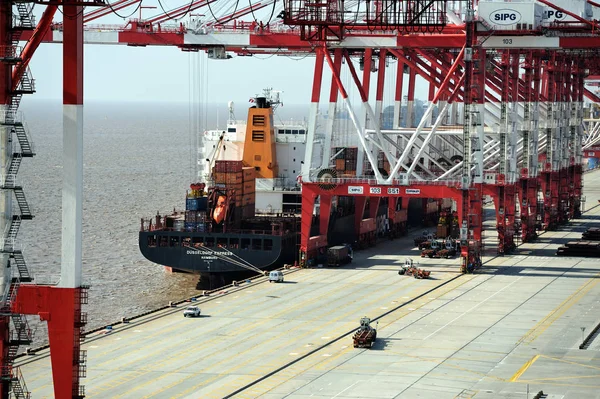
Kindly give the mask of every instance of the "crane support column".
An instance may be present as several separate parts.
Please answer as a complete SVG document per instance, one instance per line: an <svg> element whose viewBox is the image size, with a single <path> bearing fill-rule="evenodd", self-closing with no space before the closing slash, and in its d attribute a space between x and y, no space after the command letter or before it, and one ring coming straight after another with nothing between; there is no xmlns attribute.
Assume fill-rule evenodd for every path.
<svg viewBox="0 0 600 399"><path fill-rule="evenodd" d="M10 100L11 75L12 65L4 60L0 63L0 112L4 123ZM8 1L4 1L0 3L0 48L4 53L10 45L9 38L9 33L12 23L12 3ZM4 371L4 366L8 361L9 355L10 315L0 315L0 365L3 367L2 374L7 374L8 370ZM7 226L10 225L10 219L12 215L11 208L11 204L12 194L10 190L0 190L0 231L4 232ZM1 174L5 173L4 167L9 161L11 154L9 143L11 128L3 123L0 127L0 164L3 169ZM4 294L11 283L11 277L8 259L8 254L0 253L0 296ZM3 377L0 383L0 399L5 399L9 397L10 389L10 381Z"/></svg>
<svg viewBox="0 0 600 399"><path fill-rule="evenodd" d="M406 127L412 128L415 120L414 111L415 86L416 82L416 71L414 67L410 67L409 74L408 91L407 102Z"/></svg>
<svg viewBox="0 0 600 399"><path fill-rule="evenodd" d="M334 81L332 79L330 86L330 93L328 115L326 122L326 126L325 135L326 133L325 144L323 150L323 158L321 168L328 168L331 163L331 147L338 147L337 143L333 143L332 141L336 111L336 105L339 91ZM341 70L343 55L341 47L334 50L334 68L337 72L339 74Z"/></svg>
<svg viewBox="0 0 600 399"><path fill-rule="evenodd" d="M307 133L306 142L307 143L304 162L302 169L302 173L301 177L303 182L310 182L311 178L310 174L314 148L315 132L317 124L318 107L320 96L322 77L324 62L324 51L328 51L326 49L316 48L316 56L310 109Z"/></svg>
<svg viewBox="0 0 600 399"><path fill-rule="evenodd" d="M461 240L462 272L471 272L481 266L483 200L483 119L485 112L484 104L485 98L485 51L480 47L474 47L476 29L474 12L469 1L466 11L466 41L464 61L465 61L464 100L463 154L462 177L462 206L459 213L461 222Z"/></svg>
<svg viewBox="0 0 600 399"><path fill-rule="evenodd" d="M574 120L571 125L572 135L572 146L574 153L574 166L573 185L574 183L572 213L571 217L578 218L581 216L581 201L583 185L582 171L583 139L583 127L582 123L583 117L583 111L585 66L583 57L577 58L577 67L575 70L575 84L574 82L575 92L574 96L577 106L574 112Z"/></svg>
<svg viewBox="0 0 600 399"><path fill-rule="evenodd" d="M360 125L367 129L370 125L367 115L367 106L368 98L370 90L370 85L371 71L373 63L372 56L372 48L366 48L364 54L362 64L363 70L362 85L356 82L358 88L363 90L366 95L366 98L362 98L363 102L363 105L360 112ZM366 147L360 146L358 148L357 163L356 175L360 176L364 174L364 167L365 151L369 151L371 146L369 142L366 142ZM359 132L359 134L364 134L364 130L363 132Z"/></svg>
<svg viewBox="0 0 600 399"><path fill-rule="evenodd" d="M394 112L393 117L394 119L392 127L394 129L399 129L401 125L402 117L402 98L403 86L404 70L405 64L399 59L397 60L396 83L395 82Z"/></svg>

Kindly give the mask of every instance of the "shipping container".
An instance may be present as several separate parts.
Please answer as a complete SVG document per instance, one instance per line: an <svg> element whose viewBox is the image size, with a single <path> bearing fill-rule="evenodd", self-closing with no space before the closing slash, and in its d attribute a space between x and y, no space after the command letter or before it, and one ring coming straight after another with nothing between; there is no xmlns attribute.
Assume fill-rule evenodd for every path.
<svg viewBox="0 0 600 399"><path fill-rule="evenodd" d="M333 246L328 249L327 253L328 265L331 266L339 266L348 263L351 259L349 255L349 251L347 246Z"/></svg>
<svg viewBox="0 0 600 399"><path fill-rule="evenodd" d="M196 231L199 232L205 232L206 230L206 226L204 222L201 222L196 224Z"/></svg>
<svg viewBox="0 0 600 399"><path fill-rule="evenodd" d="M449 229L447 225L440 225L438 224L436 232L437 237L442 238L448 237Z"/></svg>
<svg viewBox="0 0 600 399"><path fill-rule="evenodd" d="M197 199L195 198L187 198L186 201L186 210L189 211L198 211L199 204Z"/></svg>
<svg viewBox="0 0 600 399"><path fill-rule="evenodd" d="M215 162L215 172L219 173L236 172L242 172L243 165L243 161L234 161L218 160L216 161Z"/></svg>
<svg viewBox="0 0 600 399"><path fill-rule="evenodd" d="M407 211L408 210L405 209L401 210L395 211L394 218L394 223L399 223L408 221L407 220Z"/></svg>
<svg viewBox="0 0 600 399"><path fill-rule="evenodd" d="M201 198L197 198L198 204L198 211L205 211L207 210L208 202L208 198L206 197L199 197Z"/></svg>
<svg viewBox="0 0 600 399"><path fill-rule="evenodd" d="M196 222L197 218L197 211L186 211L185 214L185 221L188 222Z"/></svg>
<svg viewBox="0 0 600 399"><path fill-rule="evenodd" d="M247 194L254 193L256 189L255 181L253 180L249 182L244 182L242 188L242 194Z"/></svg>
<svg viewBox="0 0 600 399"><path fill-rule="evenodd" d="M242 172L217 172L214 174L214 178L216 183L237 184L241 184L243 180L243 177Z"/></svg>
<svg viewBox="0 0 600 399"><path fill-rule="evenodd" d="M254 180L256 175L254 167L244 167L242 168L243 174L243 180L244 182L252 180Z"/></svg>
<svg viewBox="0 0 600 399"><path fill-rule="evenodd" d="M356 147L346 147L344 151L344 158L347 160L356 160L358 155L358 148Z"/></svg>
<svg viewBox="0 0 600 399"><path fill-rule="evenodd" d="M307 251L315 250L323 247L327 246L327 236L325 235L321 235L317 236L314 236L309 238L307 247Z"/></svg>
<svg viewBox="0 0 600 399"><path fill-rule="evenodd" d="M348 159L346 160L345 161L345 165L344 170L349 171L355 171L357 167L357 160L355 159Z"/></svg>
<svg viewBox="0 0 600 399"><path fill-rule="evenodd" d="M242 197L242 205L250 204L251 203L255 203L255 194L253 193L249 194L244 194Z"/></svg>
<svg viewBox="0 0 600 399"><path fill-rule="evenodd" d="M453 200L450 198L444 198L443 200L442 198L441 205L442 209L451 209L453 205Z"/></svg>
<svg viewBox="0 0 600 399"><path fill-rule="evenodd" d="M437 200L435 200L427 203L426 208L426 214L430 215L433 214L437 213L439 208L439 205Z"/></svg>
<svg viewBox="0 0 600 399"><path fill-rule="evenodd" d="M185 225L185 224L184 220L180 219L176 219L173 224L173 228L174 230L179 232L184 231Z"/></svg>
<svg viewBox="0 0 600 399"><path fill-rule="evenodd" d="M336 159L335 164L335 169L338 170L343 171L345 168L345 160L343 159Z"/></svg>
<svg viewBox="0 0 600 399"><path fill-rule="evenodd" d="M205 211L200 211L196 213L196 222L203 222L205 221L207 216L207 212Z"/></svg>
<svg viewBox="0 0 600 399"><path fill-rule="evenodd" d="M186 233L187 232L193 232L195 231L196 223L194 222L190 222L186 221L184 225Z"/></svg>
<svg viewBox="0 0 600 399"><path fill-rule="evenodd" d="M375 218L366 218L368 219L364 219L360 222L360 226L359 233L362 234L375 231L376 229L376 222Z"/></svg>

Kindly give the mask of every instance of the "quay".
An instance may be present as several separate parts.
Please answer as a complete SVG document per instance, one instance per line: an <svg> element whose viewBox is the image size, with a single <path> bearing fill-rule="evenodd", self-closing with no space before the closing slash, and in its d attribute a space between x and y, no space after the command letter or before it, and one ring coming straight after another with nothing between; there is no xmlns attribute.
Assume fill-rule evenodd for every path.
<svg viewBox="0 0 600 399"><path fill-rule="evenodd" d="M192 303L203 310L200 318L183 318L184 303L114 327L111 333L99 332L89 335L82 346L87 352L86 398L290 398L339 399L362 398L526 398L543 391L547 398L600 398L600 339L592 337L584 349L579 349L583 339L600 323L600 261L596 258L556 257L556 248L568 240L579 238L587 227L600 227L600 172L596 171L584 175L585 212L581 218L539 236L535 242L520 245L512 255L497 257L489 250L481 270L474 274L459 274L459 259L420 259L410 237L380 243L377 247L355 253L354 262L341 268L286 269L284 283L270 284L266 278L228 288ZM33 398L53 398L49 353L45 350L17 359ZM372 349L354 349L351 337L363 315L369 317L377 327L377 339ZM431 271L431 279L419 280L397 274L407 256L418 262L420 267Z"/></svg>

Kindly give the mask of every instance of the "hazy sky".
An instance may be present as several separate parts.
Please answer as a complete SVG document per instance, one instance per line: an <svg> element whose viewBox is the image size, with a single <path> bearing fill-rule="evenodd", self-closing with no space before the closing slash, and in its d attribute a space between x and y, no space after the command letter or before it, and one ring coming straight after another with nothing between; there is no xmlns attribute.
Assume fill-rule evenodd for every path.
<svg viewBox="0 0 600 399"><path fill-rule="evenodd" d="M207 82L206 94L208 102L225 103L230 100L246 103L250 97L267 87L283 91L282 101L292 104L309 104L314 68L314 57L257 56L253 57L234 57L229 60L208 60L205 72L189 66L199 64L196 58L205 56L197 53L186 53L174 47L133 47L113 45L86 45L84 63L84 100L123 101L175 101L188 102L190 97L190 86L199 80ZM62 99L62 48L60 44L42 44L36 52L30 65L36 84L35 99ZM329 69L325 67L321 100L328 100L330 76ZM123 20L114 14L94 21L93 24L123 24ZM418 82L417 98L427 99L427 90L425 84ZM171 8L188 3L184 0L162 1L166 8ZM393 101L393 82L388 81L386 96L388 102ZM149 17L159 14L159 10L144 10L144 16ZM45 7L37 5L35 11L38 20ZM156 0L145 0L144 5L157 4ZM372 74L372 86L374 90L376 74ZM61 21L61 14L57 13L54 21ZM350 84L350 78L346 76L345 84ZM356 93L350 93L354 97L358 97ZM121 11L125 15L131 12Z"/></svg>

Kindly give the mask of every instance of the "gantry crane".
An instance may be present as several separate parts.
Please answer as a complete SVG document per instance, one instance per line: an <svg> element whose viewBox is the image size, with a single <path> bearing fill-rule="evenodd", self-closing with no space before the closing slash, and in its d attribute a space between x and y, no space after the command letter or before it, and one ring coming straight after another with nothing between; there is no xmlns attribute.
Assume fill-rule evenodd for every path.
<svg viewBox="0 0 600 399"><path fill-rule="evenodd" d="M598 24L588 12L596 3L581 1L583 12L565 9L560 1L539 0L532 6L544 11L545 18L518 21L506 12L495 14L502 2L469 1L319 0L253 0L243 7L238 0L193 0L149 19L135 18L118 27L90 24L112 13L139 9L142 0L118 0L111 4L102 0L13 0L0 3L1 90L3 109L2 130L4 170L2 174L3 204L9 204L14 191L20 213L2 221L6 229L0 258L6 282L0 321L2 368L1 396L29 397L20 375L11 365L17 346L31 340L23 314L35 314L48 321L56 398L84 397L79 378L85 376L85 354L79 347L86 318L80 307L87 301L87 288L81 282L81 252L83 92L83 43L140 46L173 46L185 51L205 51L214 59L228 59L231 52L240 55L263 54L310 54L315 60L306 156L301 176L303 186L301 256L305 263L314 253L313 243L326 246L326 240L310 240L314 201L320 200L320 236L327 236L329 213L334 196L354 196L358 221L366 214L373 216L381 197L388 197L389 216L404 211L410 199L423 199L423 206L431 206L429 199L451 198L456 204L461 239L462 271L471 271L482 264L483 196L492 196L496 210L499 253L512 250L519 230L523 241L533 240L540 229L551 229L581 213L583 96L598 102L597 96L583 85L588 75L600 75ZM21 284L31 279L15 239L21 221L32 217L21 186L14 179L22 158L35 154L18 107L21 95L34 92L33 79L27 66L39 44L46 42L63 43L64 60L64 138L69 144L64 149L62 281L56 286ZM356 168L351 175L334 166L335 118L339 96L352 120L357 154ZM312 149L325 64L332 74L325 138L328 142L320 163L315 162ZM429 83L429 105L421 121L414 120L415 80L418 75ZM395 78L392 126L385 129L381 123L386 79ZM202 8L205 16L174 24L168 22ZM357 113L348 99L348 90L358 90L362 103ZM31 12L33 2L47 7L36 25ZM353 87L347 87L340 76L344 67L352 77ZM371 76L376 73L374 108L370 98ZM408 97L403 99L403 75L408 74ZM59 6L66 17L58 23L52 21ZM256 19L258 10L267 11L265 19ZM9 274L9 265L16 265L19 273ZM388 60L396 60L395 69L388 67ZM403 100L409 111L402 117ZM362 72L354 67L357 56ZM595 129L587 137L597 137Z"/></svg>

